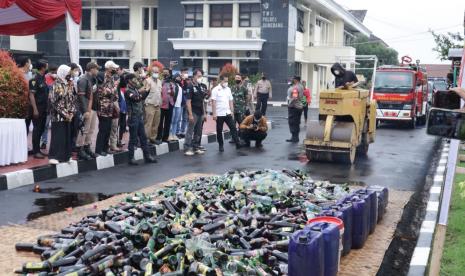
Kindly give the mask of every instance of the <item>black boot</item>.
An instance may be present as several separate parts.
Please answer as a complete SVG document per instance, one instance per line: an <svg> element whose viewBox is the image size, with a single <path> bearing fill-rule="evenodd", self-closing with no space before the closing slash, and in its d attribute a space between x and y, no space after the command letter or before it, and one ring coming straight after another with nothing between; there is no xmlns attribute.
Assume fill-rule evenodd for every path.
<svg viewBox="0 0 465 276"><path fill-rule="evenodd" d="M250 140L245 140L244 145L244 147L250 147L251 145L251 144Z"/></svg>
<svg viewBox="0 0 465 276"><path fill-rule="evenodd" d="M146 155L144 155L144 159L145 163L157 163L157 161L152 155L148 154Z"/></svg>
<svg viewBox="0 0 465 276"><path fill-rule="evenodd" d="M258 148L263 148L262 141L257 140L255 144L255 147ZM250 144L249 145L250 147Z"/></svg>
<svg viewBox="0 0 465 276"><path fill-rule="evenodd" d="M88 156L90 156L90 157L95 159L98 156L93 152L92 151L90 147L90 145L86 145L85 147L84 145L84 149Z"/></svg>
<svg viewBox="0 0 465 276"><path fill-rule="evenodd" d="M78 158L79 160L83 160L87 161L92 159L92 157L87 154L84 148L85 147L81 147L79 151L78 152Z"/></svg>

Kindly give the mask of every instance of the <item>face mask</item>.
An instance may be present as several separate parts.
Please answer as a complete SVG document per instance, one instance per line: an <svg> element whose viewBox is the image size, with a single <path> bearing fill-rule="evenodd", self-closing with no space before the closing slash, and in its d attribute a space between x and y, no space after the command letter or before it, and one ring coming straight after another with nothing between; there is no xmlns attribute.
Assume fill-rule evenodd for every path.
<svg viewBox="0 0 465 276"><path fill-rule="evenodd" d="M236 84L240 84L241 82L241 80L235 80Z"/></svg>
<svg viewBox="0 0 465 276"><path fill-rule="evenodd" d="M79 76L79 72L77 70L75 73L74 71L74 76L77 77Z"/></svg>
<svg viewBox="0 0 465 276"><path fill-rule="evenodd" d="M262 80L266 80L266 76L265 78L263 75Z"/></svg>
<svg viewBox="0 0 465 276"><path fill-rule="evenodd" d="M183 73L183 78L186 79L188 78L188 74L186 72L184 75Z"/></svg>
<svg viewBox="0 0 465 276"><path fill-rule="evenodd" d="M335 70L334 73L335 75L339 75L340 73L340 71L339 70Z"/></svg>
<svg viewBox="0 0 465 276"><path fill-rule="evenodd" d="M29 71L32 71L33 67L31 63L29 66Z"/></svg>
<svg viewBox="0 0 465 276"><path fill-rule="evenodd" d="M159 74L157 73L153 73L152 76L154 79L158 79L159 78Z"/></svg>
<svg viewBox="0 0 465 276"><path fill-rule="evenodd" d="M32 79L33 74L32 73L30 70L27 74L28 78Z"/></svg>

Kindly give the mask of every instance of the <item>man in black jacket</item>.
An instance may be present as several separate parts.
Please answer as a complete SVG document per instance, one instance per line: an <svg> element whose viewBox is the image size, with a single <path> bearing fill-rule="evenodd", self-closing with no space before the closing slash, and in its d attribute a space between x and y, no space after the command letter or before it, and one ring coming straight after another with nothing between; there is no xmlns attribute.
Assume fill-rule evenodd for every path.
<svg viewBox="0 0 465 276"><path fill-rule="evenodd" d="M345 69L341 64L337 63L336 63L331 67L331 71L335 78L335 86L336 88L349 89L349 88L357 86L358 82L358 78L356 76L354 72Z"/></svg>
<svg viewBox="0 0 465 276"><path fill-rule="evenodd" d="M139 165L134 158L135 145L136 147L138 140L140 144L143 151L144 159L146 163L157 163L156 159L149 153L143 119L143 113L144 111L143 104L146 94L147 93L142 93L136 88L137 84L137 79L136 75L131 73L126 75L127 89L125 94L127 107L128 119L129 132L130 134L128 147L129 155L129 165Z"/></svg>

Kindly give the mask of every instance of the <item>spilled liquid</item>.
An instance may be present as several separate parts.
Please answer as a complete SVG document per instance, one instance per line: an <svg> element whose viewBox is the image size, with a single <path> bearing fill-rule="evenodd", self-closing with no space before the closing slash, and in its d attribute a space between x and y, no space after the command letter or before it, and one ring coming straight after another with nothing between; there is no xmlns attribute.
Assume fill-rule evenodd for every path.
<svg viewBox="0 0 465 276"><path fill-rule="evenodd" d="M63 211L67 208L72 207L76 207L104 200L115 195L107 195L100 193L75 193L65 192L59 191L63 188L59 187L57 188L42 189L37 193L46 194L48 195L46 197L38 198L34 201L34 205L40 209L38 211L28 214L27 219L29 221L36 219L40 217Z"/></svg>

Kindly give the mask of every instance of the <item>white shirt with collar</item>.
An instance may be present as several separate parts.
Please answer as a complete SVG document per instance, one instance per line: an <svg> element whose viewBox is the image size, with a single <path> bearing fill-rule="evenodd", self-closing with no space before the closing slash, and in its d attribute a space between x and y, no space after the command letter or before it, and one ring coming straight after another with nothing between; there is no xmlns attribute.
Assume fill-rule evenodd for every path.
<svg viewBox="0 0 465 276"><path fill-rule="evenodd" d="M230 115L232 113L230 107L229 103L233 100L233 97L230 88L228 87L223 88L220 84L213 89L211 99L215 101L216 103L216 116L220 116L218 117Z"/></svg>

